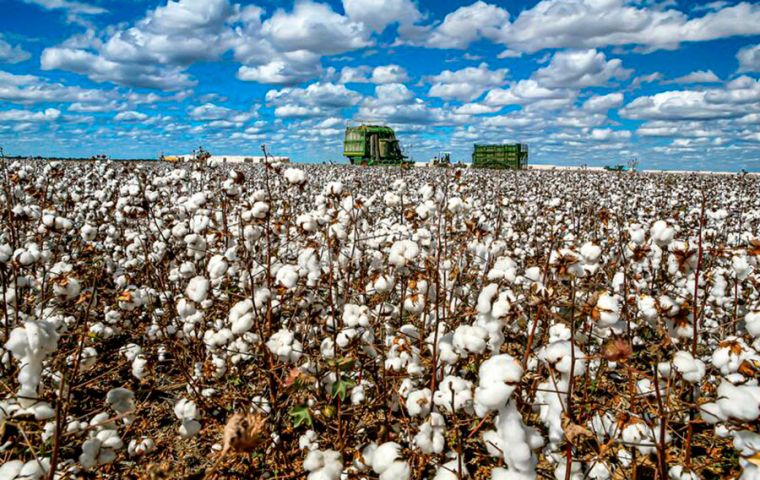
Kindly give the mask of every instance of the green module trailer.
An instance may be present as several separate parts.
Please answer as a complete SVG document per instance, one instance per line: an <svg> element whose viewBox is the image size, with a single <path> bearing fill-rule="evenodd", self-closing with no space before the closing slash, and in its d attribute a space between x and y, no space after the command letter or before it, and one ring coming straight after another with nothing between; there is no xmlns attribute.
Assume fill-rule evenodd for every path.
<svg viewBox="0 0 760 480"><path fill-rule="evenodd" d="M472 168L512 169L518 170L526 168L528 164L528 144L513 144L487 145L475 144L472 156Z"/></svg>
<svg viewBox="0 0 760 480"><path fill-rule="evenodd" d="M344 144L344 154L352 165L365 165L369 166L382 165L394 165L407 166L413 164L403 153L399 143L392 128L386 126L368 125L362 125L357 127L350 127L346 128Z"/></svg>

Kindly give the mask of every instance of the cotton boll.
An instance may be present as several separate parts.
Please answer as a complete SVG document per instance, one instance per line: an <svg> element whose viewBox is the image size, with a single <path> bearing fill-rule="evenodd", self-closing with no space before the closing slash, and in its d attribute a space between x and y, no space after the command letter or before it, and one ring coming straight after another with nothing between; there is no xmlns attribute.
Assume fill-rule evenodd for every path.
<svg viewBox="0 0 760 480"><path fill-rule="evenodd" d="M374 472L378 474L382 474L388 470L397 458L399 458L401 446L397 443L393 442L387 442L378 446L372 453L370 463L371 461L371 466Z"/></svg>
<svg viewBox="0 0 760 480"><path fill-rule="evenodd" d="M280 361L290 363L294 363L298 361L302 355L303 347L300 341L296 340L292 332L284 328L282 328L270 337L269 341L266 342L266 346L271 352L277 356Z"/></svg>
<svg viewBox="0 0 760 480"><path fill-rule="evenodd" d="M749 422L755 421L760 415L760 387L753 385L744 385L736 386L724 379L717 389L715 402L702 404L700 408L701 417L708 423L715 423L719 421L724 421L729 418Z"/></svg>
<svg viewBox="0 0 760 480"><path fill-rule="evenodd" d="M134 395L131 391L124 388L116 388L109 391L106 398L108 405L118 414L124 416L125 423L131 423L131 420L135 417L132 415L126 415L135 411L135 400Z"/></svg>
<svg viewBox="0 0 760 480"><path fill-rule="evenodd" d="M455 331L453 336L452 343L455 350L460 354L466 355L468 353L481 354L485 352L487 344L486 339L488 335L488 331L482 327L469 325L460 325Z"/></svg>
<svg viewBox="0 0 760 480"><path fill-rule="evenodd" d="M756 338L760 337L760 310L748 312L744 319L747 332L751 335Z"/></svg>
<svg viewBox="0 0 760 480"><path fill-rule="evenodd" d="M474 401L477 415L483 417L489 410L495 410L504 406L516 387L519 383L523 373L520 363L508 354L499 354L491 357L481 364L479 370L479 385L475 390Z"/></svg>
<svg viewBox="0 0 760 480"><path fill-rule="evenodd" d="M293 289L297 284L299 278L298 269L296 266L290 265L283 265L277 272L276 277L276 281L281 285L288 289Z"/></svg>
<svg viewBox="0 0 760 480"><path fill-rule="evenodd" d="M592 316L600 327L609 327L615 324L619 320L620 314L620 306L617 298L604 292L598 299L595 307L592 312Z"/></svg>
<svg viewBox="0 0 760 480"><path fill-rule="evenodd" d="M415 259L416 259L420 252L419 246L416 242L409 240L400 240L402 241L397 241L392 245L389 253L388 262L397 267L402 267L407 265Z"/></svg>
<svg viewBox="0 0 760 480"><path fill-rule="evenodd" d="M142 456L154 450L155 446L153 440L147 437L142 437L140 440L134 439L129 442L127 451L130 457Z"/></svg>
<svg viewBox="0 0 760 480"><path fill-rule="evenodd" d="M688 383L699 383L704 376L706 371L704 362L698 359L695 359L688 351L678 351L674 356L673 361L673 365Z"/></svg>
<svg viewBox="0 0 760 480"><path fill-rule="evenodd" d="M208 262L207 270L209 274L211 281L215 281L221 279L226 273L228 268L228 264L226 260L223 256L219 255L214 255Z"/></svg>
<svg viewBox="0 0 760 480"><path fill-rule="evenodd" d="M209 281L205 278L201 276L196 276L191 279L186 288L185 293L192 301L198 304L204 301L207 297L209 286Z"/></svg>
<svg viewBox="0 0 760 480"><path fill-rule="evenodd" d="M411 469L406 461L394 461L379 476L379 480L409 480L411 477Z"/></svg>
<svg viewBox="0 0 760 480"><path fill-rule="evenodd" d="M445 420L440 413L432 412L426 421L419 426L419 431L415 436L413 442L423 453L429 454L442 452L445 445Z"/></svg>
<svg viewBox="0 0 760 480"><path fill-rule="evenodd" d="M426 417L430 411L432 400L432 393L429 387L421 390L417 390L410 392L406 400L406 405L409 415L413 417L418 416Z"/></svg>
<svg viewBox="0 0 760 480"><path fill-rule="evenodd" d="M43 363L46 357L56 350L59 336L53 324L46 321L26 321L23 325L15 328L11 331L9 338L4 346L18 361L20 367L18 375L19 388L18 395L18 403L24 408L32 407L37 401L41 379Z"/></svg>
<svg viewBox="0 0 760 480"><path fill-rule="evenodd" d="M287 168L283 174L288 183L292 185L303 185L306 181L306 176L304 171L299 169L293 168Z"/></svg>
<svg viewBox="0 0 760 480"><path fill-rule="evenodd" d="M684 467L680 465L673 465L668 471L668 476L670 480L700 480L699 476Z"/></svg>
<svg viewBox="0 0 760 480"><path fill-rule="evenodd" d="M438 388L433 397L435 405L439 406L449 413L465 408L470 408L472 404L472 390L473 386L471 382L458 376L448 375L441 380Z"/></svg>
<svg viewBox="0 0 760 480"><path fill-rule="evenodd" d="M307 478L309 480L339 480L343 469L342 462L342 455L338 452L331 450L319 451L321 450L310 450L303 463L303 467L306 471L310 472Z"/></svg>
<svg viewBox="0 0 760 480"><path fill-rule="evenodd" d="M654 223L650 229L650 233L652 240L662 247L668 246L672 241L675 235L675 230L664 221L663 220L659 220Z"/></svg>
<svg viewBox="0 0 760 480"><path fill-rule="evenodd" d="M454 459L440 466L436 469L436 473L433 480L458 480L469 477L469 472L466 467L466 463L462 461L460 466L460 462L456 454Z"/></svg>
<svg viewBox="0 0 760 480"><path fill-rule="evenodd" d="M198 416L198 411L195 402L185 399L180 399L175 405L174 410L175 416L182 422L179 431L181 437L186 439L194 436L201 430L201 424L196 420Z"/></svg>

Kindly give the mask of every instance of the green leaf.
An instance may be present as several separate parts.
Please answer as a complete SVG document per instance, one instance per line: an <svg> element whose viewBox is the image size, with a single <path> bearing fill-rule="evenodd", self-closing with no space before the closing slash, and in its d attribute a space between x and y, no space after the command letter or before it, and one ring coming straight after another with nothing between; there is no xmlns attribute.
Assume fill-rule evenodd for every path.
<svg viewBox="0 0 760 480"><path fill-rule="evenodd" d="M311 427L313 424L311 415L307 406L302 405L290 408L289 414L292 418L294 428L297 428L304 423Z"/></svg>
<svg viewBox="0 0 760 480"><path fill-rule="evenodd" d="M346 380L342 378L336 382L332 386L332 395L334 399L338 395L343 402L347 396L347 390L356 386L356 383L351 380Z"/></svg>

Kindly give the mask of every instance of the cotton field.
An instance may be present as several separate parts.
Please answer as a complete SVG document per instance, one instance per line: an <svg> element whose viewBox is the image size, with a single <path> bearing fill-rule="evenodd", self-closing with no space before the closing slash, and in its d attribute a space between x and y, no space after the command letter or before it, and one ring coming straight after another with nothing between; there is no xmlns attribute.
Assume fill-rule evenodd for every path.
<svg viewBox="0 0 760 480"><path fill-rule="evenodd" d="M760 478L760 182L757 177L564 171L489 171L272 165L170 165L118 162L82 163L5 162L0 173L0 282L1 315L0 479L109 478L435 479L554 480Z"/></svg>

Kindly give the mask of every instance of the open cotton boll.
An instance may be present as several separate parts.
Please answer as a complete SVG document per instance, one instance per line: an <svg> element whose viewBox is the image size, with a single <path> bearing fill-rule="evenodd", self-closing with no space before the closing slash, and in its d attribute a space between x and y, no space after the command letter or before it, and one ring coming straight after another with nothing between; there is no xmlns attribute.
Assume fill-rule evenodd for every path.
<svg viewBox="0 0 760 480"><path fill-rule="evenodd" d="M393 243L390 250L388 260L389 263L397 267L402 267L407 265L417 258L420 252L420 249L417 243L411 240L401 240Z"/></svg>
<svg viewBox="0 0 760 480"><path fill-rule="evenodd" d="M747 313L744 319L747 332L751 335L756 338L760 337L760 310L755 310Z"/></svg>
<svg viewBox="0 0 760 480"><path fill-rule="evenodd" d="M342 455L338 452L333 450L310 450L303 463L303 467L306 471L310 472L307 478L309 480L339 480L343 469Z"/></svg>
<svg viewBox="0 0 760 480"><path fill-rule="evenodd" d="M668 246L672 241L675 235L675 231L673 227L669 226L668 223L662 220L658 220L650 227L650 235L653 241L662 247Z"/></svg>
<svg viewBox="0 0 760 480"><path fill-rule="evenodd" d="M556 370L569 378L572 361L572 346L570 341L555 341L541 348L538 355L539 359L554 367ZM575 359L573 372L573 376L583 375L585 371L585 355L577 345L575 348Z"/></svg>
<svg viewBox="0 0 760 480"><path fill-rule="evenodd" d="M127 450L130 457L140 456L148 453L154 450L155 444L153 440L147 437L143 437L139 440L133 439L129 442Z"/></svg>
<svg viewBox="0 0 760 480"><path fill-rule="evenodd" d="M201 424L196 420L198 417L198 410L195 402L182 398L175 404L174 411L175 415L181 422L179 430L181 437L186 439L194 436L201 430Z"/></svg>
<svg viewBox="0 0 760 480"><path fill-rule="evenodd" d="M267 348L274 354L277 356L280 361L290 363L295 363L302 357L303 346L300 341L296 340L293 333L285 328L282 328L272 335L266 343Z"/></svg>
<svg viewBox="0 0 760 480"><path fill-rule="evenodd" d="M436 469L436 473L433 480L460 480L469 477L469 472L464 461L460 462L456 454L455 454L453 459L441 465Z"/></svg>
<svg viewBox="0 0 760 480"><path fill-rule="evenodd" d="M345 325L349 327L356 327L360 326L365 327L369 327L369 308L365 305L345 304L342 319Z"/></svg>
<svg viewBox="0 0 760 480"><path fill-rule="evenodd" d="M722 380L715 394L716 399L715 402L702 404L700 408L701 417L708 423L714 423L731 419L750 422L755 421L760 415L760 386L754 385L734 385L728 381Z"/></svg>
<svg viewBox="0 0 760 480"><path fill-rule="evenodd" d="M675 465L670 467L668 471L668 476L670 480L700 480L699 476L693 472L680 465Z"/></svg>
<svg viewBox="0 0 760 480"><path fill-rule="evenodd" d="M292 185L303 185L306 181L306 175L304 171L299 169L293 168L287 168L283 173L284 176L288 183Z"/></svg>
<svg viewBox="0 0 760 480"><path fill-rule="evenodd" d="M224 276L228 268L228 264L225 258L221 255L213 255L209 261L207 266L207 270L212 281L218 280Z"/></svg>
<svg viewBox="0 0 760 480"><path fill-rule="evenodd" d="M410 392L406 400L406 405L408 413L411 417L420 416L427 416L430 411L432 400L432 391L428 388L417 390Z"/></svg>
<svg viewBox="0 0 760 480"><path fill-rule="evenodd" d="M19 382L18 403L24 408L32 407L38 402L39 388L41 380L43 364L46 357L56 351L59 335L52 323L45 321L34 321L30 320L12 330L8 340L4 346L19 363L18 382Z"/></svg>
<svg viewBox="0 0 760 480"><path fill-rule="evenodd" d="M695 359L688 351L678 351L674 356L672 364L688 383L697 383L704 377L706 369L704 362L698 359Z"/></svg>
<svg viewBox="0 0 760 480"><path fill-rule="evenodd" d="M413 442L422 452L427 454L440 453L443 451L445 444L445 419L440 413L432 412L428 418L419 427L419 431L415 436Z"/></svg>
<svg viewBox="0 0 760 480"><path fill-rule="evenodd" d="M604 293L600 295L592 312L592 318L597 321L597 325L600 327L609 327L617 323L620 317L620 307L618 298L607 293Z"/></svg>
<svg viewBox="0 0 760 480"><path fill-rule="evenodd" d="M283 265L277 272L276 276L276 280L279 284L288 289L293 289L297 284L299 278L298 267L293 265Z"/></svg>
<svg viewBox="0 0 760 480"><path fill-rule="evenodd" d="M499 354L491 357L481 364L479 370L479 385L475 390L474 401L476 412L482 418L487 412L504 406L520 381L523 373L523 369L518 361L508 354Z"/></svg>
<svg viewBox="0 0 760 480"><path fill-rule="evenodd" d="M116 388L109 391L106 398L108 405L117 413L124 416L125 423L130 423L134 419L134 415L127 415L130 413L135 411L135 399L134 395L130 390L123 388Z"/></svg>
<svg viewBox="0 0 760 480"><path fill-rule="evenodd" d="M486 340L488 336L488 331L483 327L475 325L465 325L458 326L454 332L452 342L454 349L460 354L465 355L469 353L480 354L484 353L487 345Z"/></svg>
<svg viewBox="0 0 760 480"><path fill-rule="evenodd" d="M47 477L50 470L50 459L46 457L45 458L33 459L25 463L19 460L11 460L0 466L0 479L7 480L40 480Z"/></svg>
<svg viewBox="0 0 760 480"><path fill-rule="evenodd" d="M393 207L398 206L401 202L401 197L400 197L396 194L392 192L388 192L383 196L383 200L385 204L389 207Z"/></svg>
<svg viewBox="0 0 760 480"><path fill-rule="evenodd" d="M438 390L435 393L433 398L435 405L439 406L449 413L465 408L470 408L472 404L472 392L473 384L469 381L460 377L452 375L448 375L440 381Z"/></svg>
<svg viewBox="0 0 760 480"><path fill-rule="evenodd" d="M189 282L185 290L185 293L189 299L198 304L204 301L207 297L209 286L209 281L205 277L199 276L194 276Z"/></svg>
<svg viewBox="0 0 760 480"><path fill-rule="evenodd" d="M371 459L370 461L373 471L378 474L382 474L388 470L400 455L401 446L395 442L386 442L376 447L371 453Z"/></svg>
<svg viewBox="0 0 760 480"><path fill-rule="evenodd" d="M753 267L749 263L749 261L746 255L742 255L740 256L734 256L732 259L732 268L735 276L738 281L743 281L747 279L753 271Z"/></svg>
<svg viewBox="0 0 760 480"><path fill-rule="evenodd" d="M123 447L123 443L116 430L108 429L103 429L93 437L84 442L82 446L82 453L79 458L80 463L85 469L89 469L98 465L102 465L112 463L116 458L116 451Z"/></svg>

